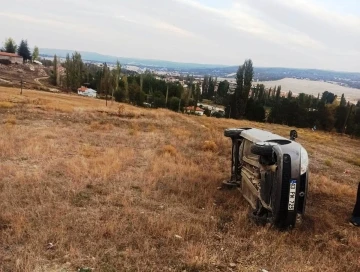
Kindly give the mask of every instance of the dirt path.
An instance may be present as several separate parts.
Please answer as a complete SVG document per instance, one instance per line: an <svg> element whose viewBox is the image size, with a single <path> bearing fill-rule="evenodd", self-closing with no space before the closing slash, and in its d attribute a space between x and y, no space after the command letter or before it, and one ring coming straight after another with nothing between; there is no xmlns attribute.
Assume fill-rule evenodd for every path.
<svg viewBox="0 0 360 272"><path fill-rule="evenodd" d="M42 84L40 80L44 80L49 78L49 76L45 77L35 78L34 81L39 85L44 87L48 87L43 84L43 82ZM54 88L49 88L49 91L54 92L60 92L58 89Z"/></svg>
<svg viewBox="0 0 360 272"><path fill-rule="evenodd" d="M0 81L3 82L7 83L11 83L12 82L4 79L1 79L0 77Z"/></svg>
<svg viewBox="0 0 360 272"><path fill-rule="evenodd" d="M35 78L34 81L38 84L42 86L44 86L41 82L40 80L44 79L48 79L49 77L48 76L46 77Z"/></svg>

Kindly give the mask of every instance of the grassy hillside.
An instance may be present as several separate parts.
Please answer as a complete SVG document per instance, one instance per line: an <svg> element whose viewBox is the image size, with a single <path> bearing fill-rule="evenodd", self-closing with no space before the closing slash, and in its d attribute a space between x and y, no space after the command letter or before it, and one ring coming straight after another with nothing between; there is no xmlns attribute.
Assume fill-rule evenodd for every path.
<svg viewBox="0 0 360 272"><path fill-rule="evenodd" d="M97 271L257 271L264 269L271 271L360 271L360 231L347 223L355 201L355 194L360 174L360 141L331 134L299 129L299 140L309 152L311 163L310 185L306 220L293 231L281 233L270 228L256 226L246 218L250 207L237 191L223 191L217 189L222 180L229 178L231 146L229 140L223 136L223 129L229 127L253 126L268 129L287 138L290 128L284 126L181 115L165 110L142 109L115 103L106 108L104 101L72 95L56 94L25 90L21 97L15 89L0 87L0 271L76 271L80 268L90 267Z"/></svg>

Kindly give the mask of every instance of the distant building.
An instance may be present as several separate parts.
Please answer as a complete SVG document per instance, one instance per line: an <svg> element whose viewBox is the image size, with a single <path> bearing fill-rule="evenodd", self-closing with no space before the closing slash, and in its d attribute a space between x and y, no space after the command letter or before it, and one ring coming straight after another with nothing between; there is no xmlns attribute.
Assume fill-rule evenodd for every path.
<svg viewBox="0 0 360 272"><path fill-rule="evenodd" d="M18 55L13 53L1 52L0 53L0 63L3 62L8 62L10 64L22 64L23 62L23 57L22 57Z"/></svg>
<svg viewBox="0 0 360 272"><path fill-rule="evenodd" d="M35 60L32 62L41 66L44 65L39 61Z"/></svg>
<svg viewBox="0 0 360 272"><path fill-rule="evenodd" d="M204 115L204 111L206 111L200 108L201 107L196 107L195 114L195 115L199 115L200 116ZM190 113L194 112L194 106L190 106L185 108L185 113Z"/></svg>
<svg viewBox="0 0 360 272"><path fill-rule="evenodd" d="M94 90L93 89L82 86L81 88L78 88L78 94L83 96L94 97L96 98L97 92Z"/></svg>

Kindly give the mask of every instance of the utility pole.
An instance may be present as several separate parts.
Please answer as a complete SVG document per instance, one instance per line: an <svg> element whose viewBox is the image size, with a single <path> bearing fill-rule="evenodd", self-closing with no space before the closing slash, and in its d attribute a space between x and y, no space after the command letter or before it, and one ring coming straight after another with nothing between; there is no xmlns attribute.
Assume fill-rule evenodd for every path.
<svg viewBox="0 0 360 272"><path fill-rule="evenodd" d="M21 79L21 90L20 95L22 95L23 85L23 79Z"/></svg>

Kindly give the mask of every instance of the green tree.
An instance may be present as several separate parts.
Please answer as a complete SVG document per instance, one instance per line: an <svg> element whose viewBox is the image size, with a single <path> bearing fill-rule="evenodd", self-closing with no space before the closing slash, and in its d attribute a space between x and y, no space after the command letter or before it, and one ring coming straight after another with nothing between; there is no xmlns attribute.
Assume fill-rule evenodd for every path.
<svg viewBox="0 0 360 272"><path fill-rule="evenodd" d="M53 73L51 77L52 84L55 86L57 86L59 82L59 78L58 65L58 60L56 55L54 55L53 66Z"/></svg>
<svg viewBox="0 0 360 272"><path fill-rule="evenodd" d="M205 75L204 78L202 85L202 91L203 89L202 96L204 98L208 98L209 94L208 96L209 84L209 76Z"/></svg>
<svg viewBox="0 0 360 272"><path fill-rule="evenodd" d="M66 56L65 65L64 63L65 71L65 85L66 89L70 89L71 87L71 82L72 82L71 78L72 70L71 72L72 66L72 62L68 53Z"/></svg>
<svg viewBox="0 0 360 272"><path fill-rule="evenodd" d="M73 91L74 90L76 90L82 85L83 81L83 75L84 69L83 71L84 65L84 64L82 60L81 54L77 52L75 52L72 56L72 60L71 77L72 83L71 83Z"/></svg>
<svg viewBox="0 0 360 272"><path fill-rule="evenodd" d="M102 73L100 84L101 88L99 89L103 92L101 93L105 93L106 104L107 106L107 98L109 93L109 89L112 89L111 75L110 70L107 65L108 64L104 63Z"/></svg>
<svg viewBox="0 0 360 272"><path fill-rule="evenodd" d="M287 95L287 98L290 99L292 98L292 91L289 91Z"/></svg>
<svg viewBox="0 0 360 272"><path fill-rule="evenodd" d="M128 85L129 99L130 103L140 106L142 106L145 101L145 95L146 95L142 90L141 92L140 87L138 83L136 82L132 82L132 83Z"/></svg>
<svg viewBox="0 0 360 272"><path fill-rule="evenodd" d="M229 88L229 82L226 80L220 82L218 88L217 95L223 98L225 98L227 95Z"/></svg>
<svg viewBox="0 0 360 272"><path fill-rule="evenodd" d="M237 87L235 91L236 109L236 118L240 118L245 116L247 103L252 84L254 72L253 69L253 64L251 59L249 59L244 62L243 66L240 66L236 75Z"/></svg>
<svg viewBox="0 0 360 272"><path fill-rule="evenodd" d="M258 87L257 87L259 91L258 92L258 98L257 98L261 104L265 104L266 97L265 90L265 86L262 84L258 84Z"/></svg>
<svg viewBox="0 0 360 272"><path fill-rule="evenodd" d="M114 98L114 92L119 90L119 83L121 71L121 65L119 61L117 61L116 66L117 67L113 70L112 71L112 101Z"/></svg>
<svg viewBox="0 0 360 272"><path fill-rule="evenodd" d="M7 38L4 43L4 51L8 53L16 53L17 49L17 46L15 41L11 38Z"/></svg>
<svg viewBox="0 0 360 272"><path fill-rule="evenodd" d="M276 96L276 103L280 103L279 102L281 95L281 86L279 86L277 87Z"/></svg>
<svg viewBox="0 0 360 272"><path fill-rule="evenodd" d="M31 60L31 55L30 50L28 45L27 40L21 40L20 47L19 45L18 52L18 56L19 54L22 58L23 56L23 61L25 62L29 60Z"/></svg>
<svg viewBox="0 0 360 272"><path fill-rule="evenodd" d="M331 104L333 103L335 99L335 95L333 93L326 91L322 94L322 96L321 101L325 103L326 104Z"/></svg>
<svg viewBox="0 0 360 272"><path fill-rule="evenodd" d="M263 106L259 101L255 101L254 98L250 98L248 101L248 102L245 115L248 120L255 121L263 122L265 118L265 110Z"/></svg>
<svg viewBox="0 0 360 272"><path fill-rule="evenodd" d="M212 100L214 96L215 92L215 85L216 83L214 79L215 78L209 77L207 94L207 98Z"/></svg>
<svg viewBox="0 0 360 272"><path fill-rule="evenodd" d="M128 78L129 77L125 76L123 78L125 93L125 97L126 101L129 100L129 87Z"/></svg>
<svg viewBox="0 0 360 272"><path fill-rule="evenodd" d="M345 107L347 103L345 98L343 93L341 97L340 107Z"/></svg>
<svg viewBox="0 0 360 272"><path fill-rule="evenodd" d="M33 62L35 60L38 60L39 56L39 48L36 46L35 46L33 51L32 58Z"/></svg>
<svg viewBox="0 0 360 272"><path fill-rule="evenodd" d="M120 102L126 102L126 94L125 89L122 88L114 92L114 97L115 101Z"/></svg>
<svg viewBox="0 0 360 272"><path fill-rule="evenodd" d="M244 85L244 66L239 66L236 76L236 81L237 85L235 90L233 102L233 106L231 110L231 117L236 119L240 118L241 114L241 107L243 107L243 103L244 104L242 100Z"/></svg>
<svg viewBox="0 0 360 272"><path fill-rule="evenodd" d="M158 91L157 91L155 92L154 93L154 107L157 108L165 108L166 106L166 99L162 92Z"/></svg>
<svg viewBox="0 0 360 272"><path fill-rule="evenodd" d="M194 113L195 113L199 100L201 95L200 90L200 84L198 83L197 82L194 94Z"/></svg>
<svg viewBox="0 0 360 272"><path fill-rule="evenodd" d="M178 111L180 100L178 97L171 97L169 104L169 109L170 109L176 112Z"/></svg>

